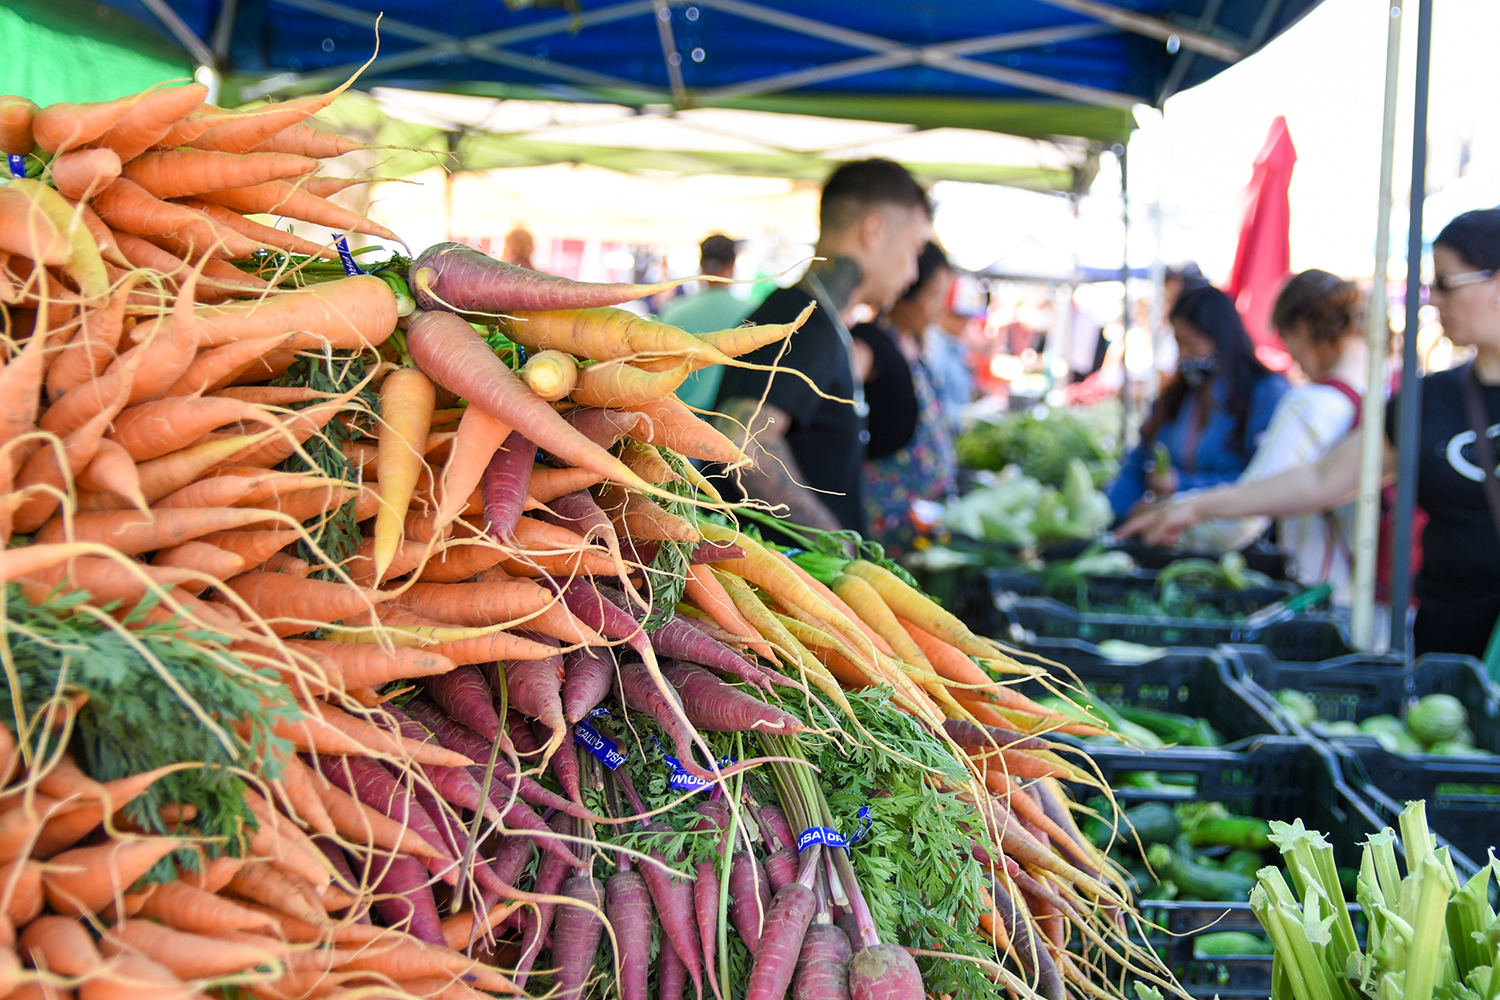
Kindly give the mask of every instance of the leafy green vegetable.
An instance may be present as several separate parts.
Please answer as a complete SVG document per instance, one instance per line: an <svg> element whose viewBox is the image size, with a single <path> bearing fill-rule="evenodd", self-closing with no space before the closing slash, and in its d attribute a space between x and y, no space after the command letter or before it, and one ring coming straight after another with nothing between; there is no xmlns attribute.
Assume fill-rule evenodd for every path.
<svg viewBox="0 0 1500 1000"><path fill-rule="evenodd" d="M193 828L209 839L209 853L243 854L255 822L244 802L243 782L228 769L262 766L265 777L278 777L275 755L290 752L290 746L270 733L277 721L301 717L290 692L271 671L249 669L224 647L224 637L204 629L180 632L176 623L143 624L136 620L145 608L132 613L129 631L85 606L87 594L76 590L33 606L13 584L6 587L6 627L3 634L14 676L0 694L0 718L19 735L25 754L48 753L49 732L37 724L38 714L51 700L84 691L88 697L78 710L74 736L81 768L97 780L108 781L184 761L204 765L165 776L125 807L126 814L144 830L167 833L160 811L169 802L197 806ZM149 873L152 881L172 878L170 858ZM233 726L237 720L249 723L248 739L240 736Z"/></svg>
<svg viewBox="0 0 1500 1000"><path fill-rule="evenodd" d="M956 443L960 465L968 468L998 470L1014 463L1026 474L1049 486L1063 487L1070 461L1076 459L1084 463L1093 483L1099 485L1111 478L1117 469L1119 420L1115 409L1100 407L1084 411L1039 406L1023 413L1005 415L992 422L981 422L961 436Z"/></svg>

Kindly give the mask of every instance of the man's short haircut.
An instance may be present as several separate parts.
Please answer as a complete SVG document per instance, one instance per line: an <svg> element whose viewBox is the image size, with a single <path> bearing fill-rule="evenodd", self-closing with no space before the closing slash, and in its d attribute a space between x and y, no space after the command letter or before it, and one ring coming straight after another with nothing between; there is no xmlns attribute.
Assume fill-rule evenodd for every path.
<svg viewBox="0 0 1500 1000"><path fill-rule="evenodd" d="M918 208L930 219L932 215L932 207L926 192L902 165L884 157L843 163L831 174L823 187L820 204L820 226L824 232L840 231L855 223L871 210L889 205L908 208Z"/></svg>

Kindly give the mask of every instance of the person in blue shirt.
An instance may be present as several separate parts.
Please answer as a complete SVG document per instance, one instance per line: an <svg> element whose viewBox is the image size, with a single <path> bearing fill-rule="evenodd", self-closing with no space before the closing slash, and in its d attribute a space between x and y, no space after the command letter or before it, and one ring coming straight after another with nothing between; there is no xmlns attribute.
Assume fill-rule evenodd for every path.
<svg viewBox="0 0 1500 1000"><path fill-rule="evenodd" d="M1247 467L1281 397L1290 389L1287 380L1261 364L1232 300L1224 292L1207 284L1185 289L1169 314L1179 351L1176 374L1166 382L1141 431L1141 441L1126 457L1119 477L1108 487L1108 497L1117 517L1126 517L1150 493L1156 500L1179 491L1209 488L1235 482ZM1157 461L1163 450L1170 463Z"/></svg>

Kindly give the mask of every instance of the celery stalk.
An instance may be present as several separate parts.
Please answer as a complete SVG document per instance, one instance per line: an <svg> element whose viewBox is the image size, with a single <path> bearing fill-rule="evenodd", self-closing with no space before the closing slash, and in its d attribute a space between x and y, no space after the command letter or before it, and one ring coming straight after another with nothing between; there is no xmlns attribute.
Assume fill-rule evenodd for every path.
<svg viewBox="0 0 1500 1000"><path fill-rule="evenodd" d="M1474 969L1491 964L1493 955L1482 945L1483 933L1493 914L1488 905L1488 892L1491 870L1486 866L1460 889L1449 902L1446 913L1447 932L1460 980L1466 981Z"/></svg>
<svg viewBox="0 0 1500 1000"><path fill-rule="evenodd" d="M1394 909L1399 908L1401 899L1401 878L1397 865L1395 851L1395 833L1387 828L1369 837L1367 851L1373 859L1373 863L1379 882L1379 887L1385 905Z"/></svg>
<svg viewBox="0 0 1500 1000"><path fill-rule="evenodd" d="M1425 801L1408 801L1399 818L1399 824L1409 874L1417 872L1425 859L1436 849L1435 839L1428 826L1425 815Z"/></svg>
<svg viewBox="0 0 1500 1000"><path fill-rule="evenodd" d="M1331 937L1329 959L1330 968L1342 979L1347 976L1351 956L1358 956L1358 943L1338 879L1332 846L1321 833L1306 830L1299 818L1291 824L1272 822L1270 840L1280 849L1294 883L1305 903L1315 884L1325 900L1338 905L1331 905Z"/></svg>
<svg viewBox="0 0 1500 1000"><path fill-rule="evenodd" d="M1413 936L1406 966L1405 1000L1432 1000L1446 941L1445 916L1449 898L1455 888L1439 860L1433 855L1429 840L1423 838L1419 842L1428 846L1421 854L1421 859L1413 869L1416 888L1415 916L1412 922ZM1403 834L1408 835L1407 813L1412 811L1410 805L1402 817ZM1409 860L1412 856L1412 845L1419 838L1407 838ZM1417 803L1417 817L1422 817L1421 803ZM1424 820L1422 834L1427 833Z"/></svg>

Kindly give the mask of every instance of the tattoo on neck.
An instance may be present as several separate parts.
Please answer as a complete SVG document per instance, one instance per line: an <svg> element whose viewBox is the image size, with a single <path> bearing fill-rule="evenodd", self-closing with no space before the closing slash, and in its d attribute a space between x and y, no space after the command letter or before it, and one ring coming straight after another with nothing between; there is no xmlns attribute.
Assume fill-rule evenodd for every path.
<svg viewBox="0 0 1500 1000"><path fill-rule="evenodd" d="M852 294L863 280L863 271L859 264L851 258L839 256L812 263L810 270L820 280L836 308L841 311L849 307Z"/></svg>

